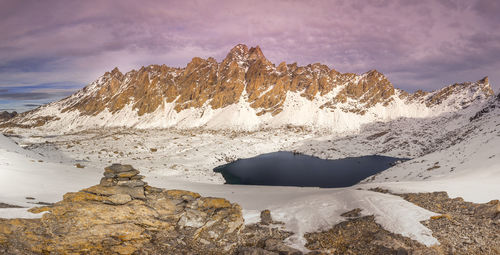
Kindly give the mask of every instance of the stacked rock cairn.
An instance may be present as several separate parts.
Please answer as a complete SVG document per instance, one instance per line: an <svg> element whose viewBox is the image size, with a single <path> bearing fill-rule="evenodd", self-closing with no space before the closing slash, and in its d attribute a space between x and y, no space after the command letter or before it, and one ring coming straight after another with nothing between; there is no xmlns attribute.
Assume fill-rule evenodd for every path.
<svg viewBox="0 0 500 255"><path fill-rule="evenodd" d="M105 168L104 176L101 180L99 185L105 189L101 191L109 191L109 193L105 192L95 192L111 196L107 198L109 203L116 204L124 204L134 199L145 199L144 193L144 189L148 184L142 180L146 177L139 174L139 171L135 169L131 165L113 164Z"/></svg>
<svg viewBox="0 0 500 255"><path fill-rule="evenodd" d="M105 168L104 177L100 180L100 185L108 187L113 186L124 186L132 188L137 187L143 187L148 184L142 180L145 176L139 174L140 172L132 167L131 165L113 164Z"/></svg>

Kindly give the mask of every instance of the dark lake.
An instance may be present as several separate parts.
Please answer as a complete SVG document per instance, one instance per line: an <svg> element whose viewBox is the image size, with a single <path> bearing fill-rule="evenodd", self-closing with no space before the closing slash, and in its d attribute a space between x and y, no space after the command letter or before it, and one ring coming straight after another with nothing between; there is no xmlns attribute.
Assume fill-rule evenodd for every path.
<svg viewBox="0 0 500 255"><path fill-rule="evenodd" d="M311 156L280 151L261 155L251 158L237 160L231 163L214 168L214 172L220 172L226 180L226 184L286 186L319 187L327 188L344 187L351 186L370 176L387 169L394 165L398 161L405 161L406 159L374 155L346 158L334 160L326 160Z"/></svg>

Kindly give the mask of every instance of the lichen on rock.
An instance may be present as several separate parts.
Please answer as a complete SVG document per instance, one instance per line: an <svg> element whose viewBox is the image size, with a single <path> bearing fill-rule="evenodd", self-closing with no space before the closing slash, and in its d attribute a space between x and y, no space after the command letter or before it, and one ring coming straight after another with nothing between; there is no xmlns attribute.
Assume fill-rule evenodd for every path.
<svg viewBox="0 0 500 255"><path fill-rule="evenodd" d="M40 219L0 219L0 254L41 254L45 253L56 254L111 254L156 253L163 250L165 254L180 253L184 251L218 254L234 251L241 241L238 232L245 228L240 206L224 199L202 197L196 193L178 190L170 191L151 187L141 180L144 176L137 178L139 172L128 165L115 164L105 169L105 175L100 184L74 193L69 193L64 196L63 200L51 206L30 209L33 213L46 212Z"/></svg>
<svg viewBox="0 0 500 255"><path fill-rule="evenodd" d="M287 246L282 241L292 234L276 227L257 224L245 226L240 206L223 198L203 197L197 193L181 190L168 190L152 187L143 181L144 177L130 165L115 164L105 168L104 176L99 184L79 191L65 194L63 200L50 206L31 208L30 213L44 213L40 219L0 219L0 254L255 254L247 253L266 249L267 254L277 254L283 251L293 251L295 255L301 253Z"/></svg>

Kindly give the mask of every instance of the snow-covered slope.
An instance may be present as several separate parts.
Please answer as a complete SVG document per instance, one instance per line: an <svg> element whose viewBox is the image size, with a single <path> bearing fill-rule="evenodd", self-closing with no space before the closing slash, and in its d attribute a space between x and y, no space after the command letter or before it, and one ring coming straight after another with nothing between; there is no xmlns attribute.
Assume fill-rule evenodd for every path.
<svg viewBox="0 0 500 255"><path fill-rule="evenodd" d="M21 115L7 123L1 124L0 128L21 127L41 127L48 131L65 131L104 127L160 128L193 128L247 130L301 126L333 132L358 130L363 124L392 120L403 117L416 118L432 117L461 110L470 106L480 105L493 95L487 77L478 81L451 85L433 92L418 92L411 94L395 88L384 75L374 70L362 74L340 73L321 64L314 64L302 67L292 64L281 63L277 67L266 59L259 47L249 49L244 45L237 45L220 64L212 58L206 59L194 58L184 69L153 65L123 74L117 69L107 73L70 97Z"/></svg>
<svg viewBox="0 0 500 255"><path fill-rule="evenodd" d="M395 166L369 179L369 186L388 187L394 191L401 192L437 191L446 190L452 197L462 197L468 201L486 202L500 198L500 95L491 100L484 108L467 118L462 117L455 129L449 132L441 139L446 146L430 153ZM411 181L421 181L413 183Z"/></svg>
<svg viewBox="0 0 500 255"><path fill-rule="evenodd" d="M95 170L89 169L81 169L77 168L73 165L66 165L48 162L50 160L34 153L23 149L10 139L0 134L0 202L25 207L36 207L38 202L53 203L62 199L62 195L70 191L75 191L98 182L99 178ZM25 208L8 208L6 209L0 209L0 218L11 217L40 217L27 212Z"/></svg>
<svg viewBox="0 0 500 255"><path fill-rule="evenodd" d="M386 229L412 238L428 245L437 244L431 232L419 222L435 215L396 196L366 190L375 187L382 187L396 192L447 191L452 196L460 196L469 201L484 202L500 197L500 162L496 152L500 145L500 97L489 102L481 109L468 108L458 113L450 113L433 118L419 119L400 119L388 122L371 123L362 127L362 132L355 135L343 136L327 134L320 136L307 132L294 135L280 130L245 134L203 131L199 133L176 130L133 130L118 129L109 134L104 131L86 131L58 137L27 137L19 139L26 142L55 143L75 158L90 156L89 161L99 161L103 164L124 160L139 167L150 185L171 189L185 189L195 191L207 196L225 197L242 205L246 222L256 221L261 209L271 209L274 218L284 222L286 228L297 233L288 240L300 249L304 243L303 233L328 228L345 219L339 214L355 208L361 208L364 215L375 215L377 221ZM190 176L201 167L205 171L210 171L223 147L235 157L257 154L270 150L275 150L281 146L311 151L315 149L315 155L331 158L376 152L386 150L389 155L413 155L414 159L398 165L377 176L368 183L341 189L329 189L286 187L240 186L190 182L180 175ZM0 202L28 206L25 196L32 196L44 202L58 201L64 193L97 183L101 172L89 162L85 169L78 169L71 165L39 162L28 157L8 139L1 136L0 156L3 163L0 167ZM0 209L0 216L33 216L25 214L25 209ZM400 145L413 140L418 142L413 146L404 147ZM175 163L180 170L170 175ZM157 148L156 153L151 153L150 148ZM392 137L387 143L382 143Z"/></svg>
<svg viewBox="0 0 500 255"><path fill-rule="evenodd" d="M267 208L273 210L273 218L285 222L285 227L296 233L288 241L297 248L304 250L304 233L328 228L337 223L346 219L339 215L346 211L356 208L363 208L363 215L374 215L378 223L388 230L411 238L430 246L437 243L430 230L423 226L420 221L427 219L435 214L412 204L397 196L368 191L358 190L353 188L341 189L328 189L289 187L235 186L186 182L175 178L150 174L144 172L150 185L170 189L179 189L192 190L207 195L227 198L238 203L242 206L246 223L251 223L258 220L260 210ZM22 149L15 149L15 143L0 135L0 139L7 143L0 143L0 165L0 202L22 206L26 208L0 208L0 218L22 217L27 218L41 216L28 213L27 208L37 206L36 202L55 202L61 200L63 194L96 184L103 172L93 169L81 169L68 165L35 161L26 155L22 153ZM26 199L32 196L35 200Z"/></svg>

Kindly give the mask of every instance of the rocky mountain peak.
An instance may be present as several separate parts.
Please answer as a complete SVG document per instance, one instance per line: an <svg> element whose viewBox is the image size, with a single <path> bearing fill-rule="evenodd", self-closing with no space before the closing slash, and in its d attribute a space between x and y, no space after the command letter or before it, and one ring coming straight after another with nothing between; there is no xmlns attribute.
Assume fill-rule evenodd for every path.
<svg viewBox="0 0 500 255"><path fill-rule="evenodd" d="M117 68L119 67L115 67L115 68L111 70L112 71L105 73L110 75L113 76L121 76L123 75L119 69Z"/></svg>
<svg viewBox="0 0 500 255"><path fill-rule="evenodd" d="M248 47L244 44L238 44L230 50L223 62L225 62L225 60L242 60L248 58L249 52L249 51Z"/></svg>
<svg viewBox="0 0 500 255"><path fill-rule="evenodd" d="M385 79L385 75L378 71L379 70L373 69L365 73L367 77L368 76L374 76L379 77L383 76Z"/></svg>
<svg viewBox="0 0 500 255"><path fill-rule="evenodd" d="M260 47L258 46L254 47L252 47L249 51L249 55L248 59L250 60L254 60L254 61L258 60L262 60L267 61L267 60L264 55Z"/></svg>
<svg viewBox="0 0 500 255"><path fill-rule="evenodd" d="M191 69L192 70L199 66L205 62L207 61L199 57L195 57L187 64L186 68L186 72L189 73Z"/></svg>
<svg viewBox="0 0 500 255"><path fill-rule="evenodd" d="M488 76L475 82L470 82L456 83L430 93L426 101L427 106L431 106L439 104L446 101L449 101L449 104L455 103L466 107L471 104L476 100L481 99L485 99L489 98L494 95L493 89L491 87L488 80ZM458 100L461 102L456 102Z"/></svg>
<svg viewBox="0 0 500 255"><path fill-rule="evenodd" d="M241 64L246 64L250 65L260 60L262 62L268 65L273 64L267 60L259 46L252 47L249 49L247 45L242 44L238 44L230 50L226 57L223 61L223 63L229 64L235 61Z"/></svg>
<svg viewBox="0 0 500 255"><path fill-rule="evenodd" d="M490 96L494 96L495 93L494 92L489 82L489 80L488 76L486 76L482 79L477 81L475 84L479 85L480 88L479 89L483 91L486 95Z"/></svg>
<svg viewBox="0 0 500 255"><path fill-rule="evenodd" d="M494 94L494 92L489 82L488 76L485 77L475 82L466 82L457 84L457 86L461 86L465 89L469 89L477 91L477 90L482 91L484 95L493 96Z"/></svg>
<svg viewBox="0 0 500 255"><path fill-rule="evenodd" d="M478 81L479 82L485 84L489 84L489 80L488 76L485 76L484 78Z"/></svg>
<svg viewBox="0 0 500 255"><path fill-rule="evenodd" d="M0 112L0 122L6 121L13 118L19 114L15 111L8 113L10 112L4 111L2 112Z"/></svg>

